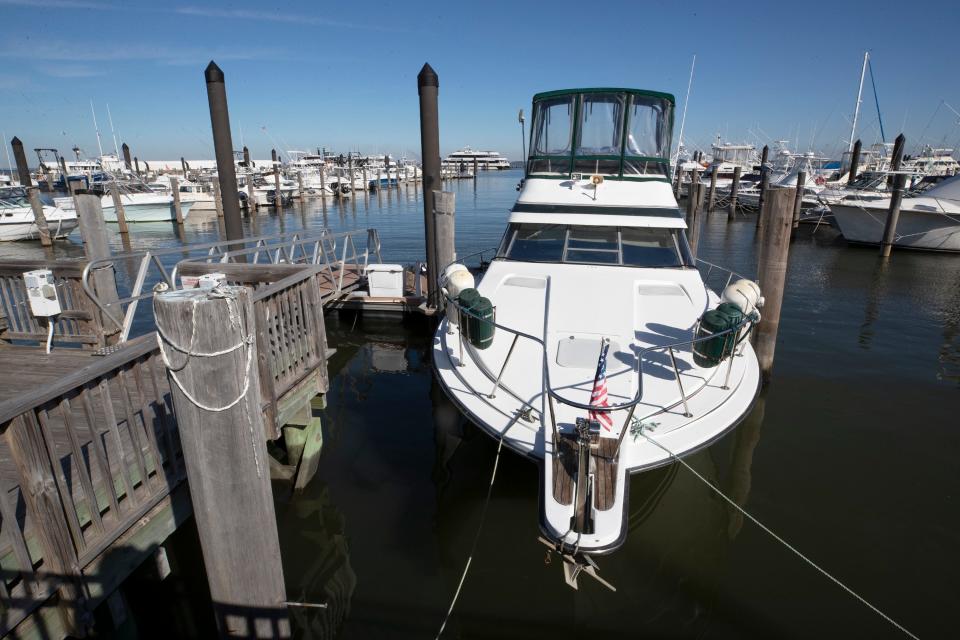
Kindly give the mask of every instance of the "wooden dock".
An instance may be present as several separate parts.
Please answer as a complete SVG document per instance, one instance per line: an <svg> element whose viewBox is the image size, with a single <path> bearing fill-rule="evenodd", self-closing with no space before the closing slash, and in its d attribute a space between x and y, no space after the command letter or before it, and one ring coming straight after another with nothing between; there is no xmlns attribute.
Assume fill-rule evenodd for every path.
<svg viewBox="0 0 960 640"><path fill-rule="evenodd" d="M92 621L91 612L192 513L187 477L167 373L153 332L112 345L118 329L105 320L105 311L87 297L80 281L86 262L80 261L0 263L0 312L7 321L0 333L0 365L3 393L0 414L0 636L58 638L81 634ZM181 277L223 272L229 283L250 287L256 327L257 365L266 440L284 439L296 460L276 472L301 488L316 469L320 438L319 419L312 417L311 406L321 403L328 386L323 308L364 284L363 271L357 265L251 264L200 261L178 264ZM44 354L45 325L30 314L21 272L38 268L52 268L64 312L57 321L53 353Z"/></svg>

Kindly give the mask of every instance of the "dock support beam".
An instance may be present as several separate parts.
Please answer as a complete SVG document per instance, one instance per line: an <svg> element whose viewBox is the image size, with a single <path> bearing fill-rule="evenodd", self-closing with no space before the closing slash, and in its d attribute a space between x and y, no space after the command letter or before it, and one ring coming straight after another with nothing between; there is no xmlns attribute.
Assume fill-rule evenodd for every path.
<svg viewBox="0 0 960 640"><path fill-rule="evenodd" d="M442 190L440 161L438 105L439 77L429 64L424 64L417 78L418 84L421 143L421 155L423 167L422 180L424 215L424 223L427 269L428 290L427 307L436 308L438 303L437 282L440 267L437 252L436 236L434 224L434 190Z"/></svg>
<svg viewBox="0 0 960 640"><path fill-rule="evenodd" d="M806 181L806 172L802 171L798 172L796 190L793 212L792 225L792 229L795 230L799 227L799 223L802 206L802 202Z"/></svg>
<svg viewBox="0 0 960 640"><path fill-rule="evenodd" d="M760 240L759 269L759 285L765 298L762 318L754 335L754 343L763 379L767 380L772 369L787 272L795 190L793 187L782 187L776 186L769 189L764 205L766 222L763 227L763 235Z"/></svg>
<svg viewBox="0 0 960 640"><path fill-rule="evenodd" d="M183 225L184 221L179 188L179 180L175 177L171 177L170 182L173 200L173 205L176 223L179 225Z"/></svg>
<svg viewBox="0 0 960 640"><path fill-rule="evenodd" d="M234 164L233 147L225 87L225 80L223 72L212 60L205 70L205 77L214 142L221 205L218 209L218 215L222 209L227 240L242 240L244 236L240 211L236 176Z"/></svg>
<svg viewBox="0 0 960 640"><path fill-rule="evenodd" d="M221 638L290 638L290 630L271 484L256 350L254 313L249 291L244 287L220 287L215 294L199 289L168 292L154 297L155 321L160 332L188 479L216 620Z"/></svg>

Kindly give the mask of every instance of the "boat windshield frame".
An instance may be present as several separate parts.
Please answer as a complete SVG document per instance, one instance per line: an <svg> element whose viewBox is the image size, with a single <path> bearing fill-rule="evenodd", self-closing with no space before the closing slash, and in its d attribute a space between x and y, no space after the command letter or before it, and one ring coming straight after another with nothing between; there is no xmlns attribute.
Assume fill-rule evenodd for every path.
<svg viewBox="0 0 960 640"><path fill-rule="evenodd" d="M602 175L606 178L616 180L654 180L670 181L670 154L676 100L671 94L653 91L623 88L589 88L554 91L536 94L533 98L533 115L529 141L530 153L527 160L525 174L526 178L569 179L574 174ZM592 97L602 104L604 100L618 107L612 147L620 147L616 153L587 153L580 149L585 117L584 103ZM568 105L570 120L567 144L556 153L541 153L538 147L542 118L549 118L547 110L551 105L559 106ZM631 154L629 142L634 140L632 129L635 107L646 107L655 117L654 130L646 133L651 136L657 151L650 155Z"/></svg>
<svg viewBox="0 0 960 640"><path fill-rule="evenodd" d="M510 222L505 231L494 258L508 261L529 263L667 269L694 268L695 261L682 228L676 227L650 227L615 225L604 226L571 224L558 222ZM545 238L544 245L551 244L536 250L525 250L523 243L528 243L536 234L520 237L521 232L534 230L540 228L535 232L554 231L551 237ZM644 234L664 237L649 239L660 240L669 239L669 244L658 246L644 243L642 238L627 239L630 234ZM671 260L653 259L651 249L661 256L670 255Z"/></svg>

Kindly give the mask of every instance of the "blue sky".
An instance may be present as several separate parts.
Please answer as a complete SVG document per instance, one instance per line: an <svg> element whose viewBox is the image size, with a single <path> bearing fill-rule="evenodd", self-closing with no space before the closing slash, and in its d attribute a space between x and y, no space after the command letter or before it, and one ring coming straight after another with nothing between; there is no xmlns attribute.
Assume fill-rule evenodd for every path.
<svg viewBox="0 0 960 640"><path fill-rule="evenodd" d="M248 2L64 0L0 0L0 128L8 139L17 134L28 147L51 146L66 150L76 144L93 156L98 150L89 111L93 98L106 149L111 147L106 109L109 102L116 130L140 158L213 157L203 69L214 58L225 72L235 144L239 149L241 136L255 157L266 157L271 149L327 148L419 155L416 74L427 60L440 75L441 151L446 153L464 145L497 149L518 159L521 135L516 117L537 91L578 86L631 86L674 92L678 101L677 130L693 53L697 60L684 137L689 146L707 146L715 136L761 144L777 139L790 139L794 147L836 154L848 138L863 51L870 49L888 141L903 130L910 148L919 142L951 146L960 142L960 120L947 106L960 110L956 49L960 3L685 3L447 2ZM867 143L880 140L868 76L858 134Z"/></svg>

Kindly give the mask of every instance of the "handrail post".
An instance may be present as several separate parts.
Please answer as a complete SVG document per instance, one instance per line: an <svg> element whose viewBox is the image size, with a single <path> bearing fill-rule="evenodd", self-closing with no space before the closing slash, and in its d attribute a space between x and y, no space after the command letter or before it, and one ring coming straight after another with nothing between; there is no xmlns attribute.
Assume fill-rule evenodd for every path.
<svg viewBox="0 0 960 640"><path fill-rule="evenodd" d="M668 348L673 370L674 370L680 391L684 408L684 413L685 417L692 417L692 414L690 413L685 393L677 366L672 346Z"/></svg>
<svg viewBox="0 0 960 640"><path fill-rule="evenodd" d="M496 391L499 389L501 380L504 372L512 355L515 346L519 337L519 334L515 334L503 365L498 375L493 391L488 396L489 400L495 398Z"/></svg>

